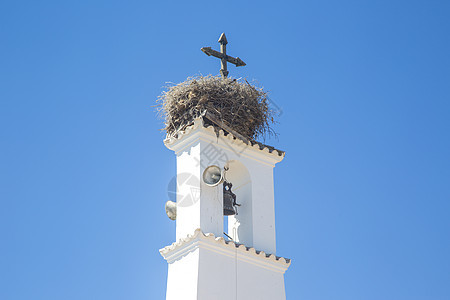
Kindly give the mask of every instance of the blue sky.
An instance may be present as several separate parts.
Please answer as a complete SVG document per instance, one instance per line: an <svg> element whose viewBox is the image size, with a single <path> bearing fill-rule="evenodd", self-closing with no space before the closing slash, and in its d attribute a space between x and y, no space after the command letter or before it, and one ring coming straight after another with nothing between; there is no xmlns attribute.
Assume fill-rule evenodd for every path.
<svg viewBox="0 0 450 300"><path fill-rule="evenodd" d="M269 92L272 101L282 109L276 128L280 138L265 141L287 152L286 159L275 167L277 234L277 254L294 259L285 277L288 299L323 300L420 300L450 300L450 40L450 3L446 1L394 1L121 1L17 1L0 3L0 150L0 233L0 298L5 300L164 299L167 265L157 250L175 241L175 224L166 217L163 206L168 197L167 186L175 173L175 155L163 146L162 124L151 107L167 82L180 82L190 75L218 73L220 63L199 51L204 45L218 49L217 38L225 31L229 40L228 54L241 57L248 65L242 68L229 67L231 76L255 80Z"/></svg>

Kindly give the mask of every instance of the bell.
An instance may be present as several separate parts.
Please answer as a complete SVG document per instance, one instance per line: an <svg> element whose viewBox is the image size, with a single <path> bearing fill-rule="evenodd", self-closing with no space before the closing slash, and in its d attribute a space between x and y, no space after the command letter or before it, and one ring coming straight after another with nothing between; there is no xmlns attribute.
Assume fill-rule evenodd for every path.
<svg viewBox="0 0 450 300"><path fill-rule="evenodd" d="M223 184L223 212L225 216L233 215L237 214L236 213L234 206L237 205L236 202L236 196L231 190L232 184L225 181Z"/></svg>

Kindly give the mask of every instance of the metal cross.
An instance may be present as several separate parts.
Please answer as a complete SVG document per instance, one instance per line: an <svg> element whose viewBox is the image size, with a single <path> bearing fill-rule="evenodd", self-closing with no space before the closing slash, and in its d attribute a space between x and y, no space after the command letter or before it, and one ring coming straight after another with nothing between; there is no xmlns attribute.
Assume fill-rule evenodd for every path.
<svg viewBox="0 0 450 300"><path fill-rule="evenodd" d="M210 47L205 47L201 48L202 51L209 56L213 56L221 59L221 67L220 72L223 78L227 77L229 73L227 70L227 62L229 62L236 65L236 67L243 66L247 64L244 62L238 57L235 58L227 55L226 52L227 39L226 38L225 33L222 33L218 41L220 44L220 52L214 50Z"/></svg>

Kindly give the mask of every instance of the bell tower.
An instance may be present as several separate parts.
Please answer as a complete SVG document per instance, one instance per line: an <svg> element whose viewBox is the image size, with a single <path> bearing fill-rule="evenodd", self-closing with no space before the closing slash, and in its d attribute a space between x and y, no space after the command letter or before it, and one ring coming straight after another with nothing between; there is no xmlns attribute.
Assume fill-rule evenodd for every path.
<svg viewBox="0 0 450 300"><path fill-rule="evenodd" d="M176 242L160 250L161 255L168 261L168 275L166 300L210 300L249 299L268 300L285 299L284 274L290 264L290 260L276 256L273 167L284 158L284 152L265 145L247 140L232 130L218 130L216 126L207 125L208 117L200 116L189 126L175 135L168 136L164 142L167 148L175 152L177 163L177 199L175 212L174 203L168 208L176 221ZM228 218L228 226L224 229L224 218Z"/></svg>
<svg viewBox="0 0 450 300"><path fill-rule="evenodd" d="M171 201L166 202L166 212L169 218L176 221L176 243L159 250L168 263L168 274L166 300L229 300L233 299L285 300L284 274L290 265L290 260L276 255L273 167L284 158L285 153L272 147L256 142L254 138L270 130L271 115L266 93L245 81L228 78L227 62L241 67L247 65L238 57L227 55L227 39L224 33L219 38L220 52L208 47L200 48L206 55L218 58L221 62L220 77L211 76L192 78L171 88L163 94L161 107L164 112L167 136L164 142L167 148L175 152L177 171L176 203Z"/></svg>

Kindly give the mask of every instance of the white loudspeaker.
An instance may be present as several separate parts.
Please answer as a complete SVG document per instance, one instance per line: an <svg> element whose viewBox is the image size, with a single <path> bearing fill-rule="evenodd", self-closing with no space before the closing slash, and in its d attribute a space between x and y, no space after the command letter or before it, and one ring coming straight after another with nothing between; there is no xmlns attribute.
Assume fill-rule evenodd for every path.
<svg viewBox="0 0 450 300"><path fill-rule="evenodd" d="M203 180L206 185L213 187L218 185L223 182L224 179L222 170L217 166L213 165L211 165L206 168L203 173Z"/></svg>
<svg viewBox="0 0 450 300"><path fill-rule="evenodd" d="M177 206L176 202L170 201L170 200L166 202L165 207L166 213L170 220L176 220L177 212Z"/></svg>

